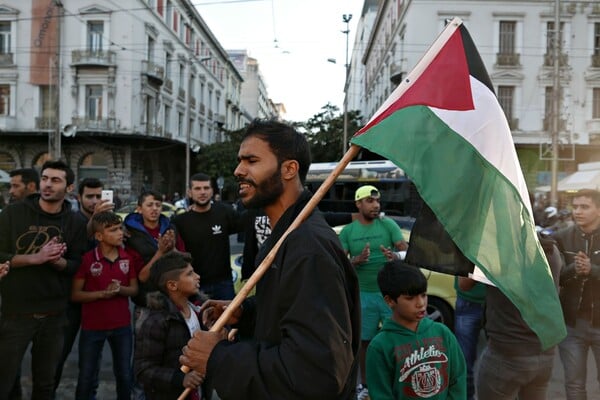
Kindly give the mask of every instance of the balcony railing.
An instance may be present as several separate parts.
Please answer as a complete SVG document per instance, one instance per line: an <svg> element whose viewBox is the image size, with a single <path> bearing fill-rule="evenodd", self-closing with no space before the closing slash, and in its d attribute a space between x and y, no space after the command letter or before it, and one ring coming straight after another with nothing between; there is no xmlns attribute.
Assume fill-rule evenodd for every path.
<svg viewBox="0 0 600 400"><path fill-rule="evenodd" d="M497 57L496 64L500 66L519 66L520 64L520 54L514 53L497 53Z"/></svg>
<svg viewBox="0 0 600 400"><path fill-rule="evenodd" d="M196 107L196 99L192 96L190 96L189 101L189 106L191 109L195 109Z"/></svg>
<svg viewBox="0 0 600 400"><path fill-rule="evenodd" d="M178 88L178 98L183 101L185 100L185 96L186 92L185 89L181 88Z"/></svg>
<svg viewBox="0 0 600 400"><path fill-rule="evenodd" d="M545 54L544 55L544 66L548 67L554 65L554 58L552 53L547 53ZM559 54L559 67L563 67L568 65L568 55L564 53Z"/></svg>
<svg viewBox="0 0 600 400"><path fill-rule="evenodd" d="M211 120L213 119L213 112L212 110L208 110L208 113L207 118Z"/></svg>
<svg viewBox="0 0 600 400"><path fill-rule="evenodd" d="M112 118L107 118L94 119L85 117L72 118L72 123L76 126L78 131L85 130L93 130L112 131L116 131L116 119Z"/></svg>
<svg viewBox="0 0 600 400"><path fill-rule="evenodd" d="M553 127L553 118L551 117L545 117L543 120L543 130L550 132ZM566 129L566 120L564 119L559 119L558 124L558 130L559 132L567 130Z"/></svg>
<svg viewBox="0 0 600 400"><path fill-rule="evenodd" d="M142 60L142 72L150 78L156 80L158 84L162 84L164 80L164 67L160 65L154 63L147 60Z"/></svg>
<svg viewBox="0 0 600 400"><path fill-rule="evenodd" d="M0 53L0 65L5 66L10 65L14 65L13 58L13 53Z"/></svg>
<svg viewBox="0 0 600 400"><path fill-rule="evenodd" d="M157 124L149 123L147 126L146 133L153 136L162 136L163 134L163 129L161 125Z"/></svg>
<svg viewBox="0 0 600 400"><path fill-rule="evenodd" d="M205 113L205 107L204 103L200 103L199 108L199 110L200 114L204 115Z"/></svg>
<svg viewBox="0 0 600 400"><path fill-rule="evenodd" d="M48 130L57 128L56 127L56 118L54 117L36 117L35 119L35 123L36 129L48 129Z"/></svg>
<svg viewBox="0 0 600 400"><path fill-rule="evenodd" d="M593 54L591 57L591 66L595 68L600 68L600 54Z"/></svg>
<svg viewBox="0 0 600 400"><path fill-rule="evenodd" d="M112 51L94 50L88 49L83 50L72 50L72 65L84 65L107 66L112 66L116 65L116 53Z"/></svg>

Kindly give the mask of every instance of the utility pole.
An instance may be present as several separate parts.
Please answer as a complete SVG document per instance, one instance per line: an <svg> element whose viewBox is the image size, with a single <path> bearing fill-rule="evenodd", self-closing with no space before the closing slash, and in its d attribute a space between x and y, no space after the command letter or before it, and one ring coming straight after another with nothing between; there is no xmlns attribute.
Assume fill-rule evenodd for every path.
<svg viewBox="0 0 600 400"><path fill-rule="evenodd" d="M61 159L61 137L60 114L60 95L61 73L61 28L63 12L63 6L60 0L53 0L52 3L57 12L56 17L56 35L55 39L56 43L55 62L50 61L50 80L49 84L50 88L54 87L56 89L51 94L51 98L54 103L55 121L54 128L49 134L49 145L48 154L51 159L56 160Z"/></svg>
<svg viewBox="0 0 600 400"><path fill-rule="evenodd" d="M343 14L343 22L346 23L346 28L343 32L346 36L346 51L345 74L344 91L343 114L343 136L342 151L342 155L346 153L348 144L348 83L350 67L349 60L349 23L352 18L352 14Z"/></svg>
<svg viewBox="0 0 600 400"><path fill-rule="evenodd" d="M558 144L560 112L560 98L561 94L560 81L561 32L560 25L560 0L555 0L554 28L553 39L554 37L553 56L553 89L551 141L552 145L551 174L551 184L550 201L551 205L556 207L558 204L558 192L557 188L558 180L558 163L559 153Z"/></svg>

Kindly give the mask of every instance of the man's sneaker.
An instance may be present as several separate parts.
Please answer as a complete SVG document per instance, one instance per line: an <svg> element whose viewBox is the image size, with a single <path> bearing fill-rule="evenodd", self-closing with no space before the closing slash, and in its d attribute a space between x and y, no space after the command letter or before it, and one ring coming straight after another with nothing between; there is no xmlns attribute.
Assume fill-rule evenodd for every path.
<svg viewBox="0 0 600 400"><path fill-rule="evenodd" d="M366 387L361 384L360 383L357 387L357 400L370 400L370 399L367 387Z"/></svg>

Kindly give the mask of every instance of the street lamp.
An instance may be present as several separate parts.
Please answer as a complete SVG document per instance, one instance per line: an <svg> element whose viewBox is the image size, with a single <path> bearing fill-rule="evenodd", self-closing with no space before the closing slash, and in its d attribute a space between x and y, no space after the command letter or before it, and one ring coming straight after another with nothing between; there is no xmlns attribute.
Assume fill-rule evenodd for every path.
<svg viewBox="0 0 600 400"><path fill-rule="evenodd" d="M349 23L352 18L352 14L343 14L342 18L344 23L346 23L346 29L340 32L346 35L346 53L345 74L344 91L343 114L343 133L342 156L346 153L347 149L348 135L348 109L347 111L348 103L348 80L350 67L348 57L349 59Z"/></svg>

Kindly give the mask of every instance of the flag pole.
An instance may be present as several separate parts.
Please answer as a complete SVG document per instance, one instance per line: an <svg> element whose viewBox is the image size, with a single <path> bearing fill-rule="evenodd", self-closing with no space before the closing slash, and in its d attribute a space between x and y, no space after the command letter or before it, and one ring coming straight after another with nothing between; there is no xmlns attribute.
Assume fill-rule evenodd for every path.
<svg viewBox="0 0 600 400"><path fill-rule="evenodd" d="M358 154L360 147L352 144L348 150L330 174L320 186L295 219L253 273L221 315L210 329L209 332L217 332L224 328L227 322L235 310L240 307L242 303L270 267L277 253L283 242L291 232L297 228L316 207L348 164ZM182 400L186 398L190 391L187 387L184 392L177 399ZM185 373L189 372L190 368L185 365L181 367L181 371Z"/></svg>

